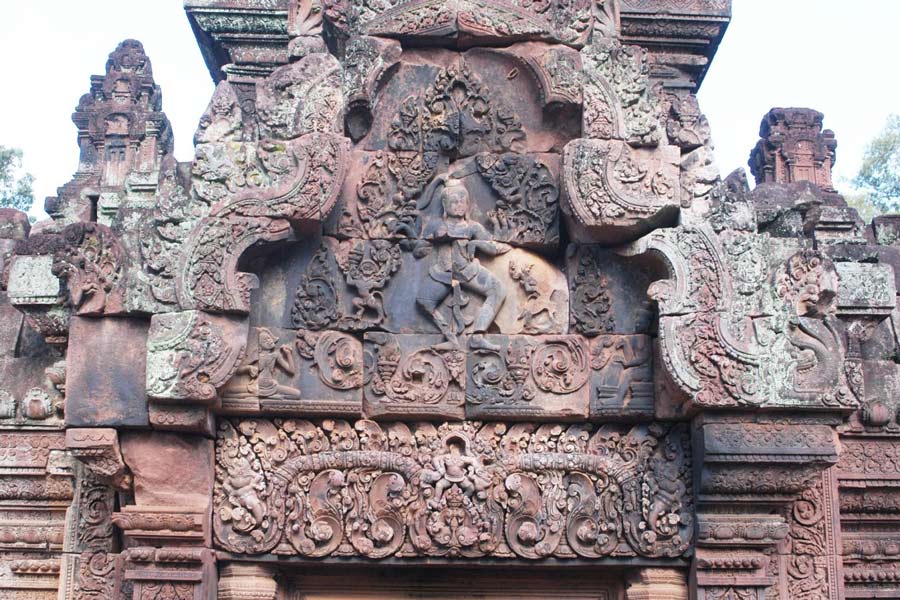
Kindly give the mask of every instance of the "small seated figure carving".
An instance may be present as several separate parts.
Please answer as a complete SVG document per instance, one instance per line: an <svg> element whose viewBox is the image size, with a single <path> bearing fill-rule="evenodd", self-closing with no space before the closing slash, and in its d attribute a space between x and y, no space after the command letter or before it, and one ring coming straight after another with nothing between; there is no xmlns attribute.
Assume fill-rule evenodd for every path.
<svg viewBox="0 0 900 600"><path fill-rule="evenodd" d="M290 386L280 384L277 380L276 374L279 369L293 378L297 371L291 344L284 344L278 347L278 337L266 328L259 328L258 336L259 342L258 377L258 393L261 398L279 397L297 399L301 397L300 390Z"/></svg>
<svg viewBox="0 0 900 600"><path fill-rule="evenodd" d="M232 378L221 390L222 396L234 399L241 399L254 397L298 399L302 396L300 390L279 383L276 374L280 370L292 378L297 372L292 345L284 344L278 347L278 337L268 329L260 327L258 331L258 349L251 352L247 362L239 367Z"/></svg>
<svg viewBox="0 0 900 600"><path fill-rule="evenodd" d="M648 339L642 336L611 336L599 339L592 356L592 368L600 373L600 380L597 386L600 397L618 404L623 403L634 382L642 382L649 377L649 371L639 369L643 366L650 366L652 347Z"/></svg>

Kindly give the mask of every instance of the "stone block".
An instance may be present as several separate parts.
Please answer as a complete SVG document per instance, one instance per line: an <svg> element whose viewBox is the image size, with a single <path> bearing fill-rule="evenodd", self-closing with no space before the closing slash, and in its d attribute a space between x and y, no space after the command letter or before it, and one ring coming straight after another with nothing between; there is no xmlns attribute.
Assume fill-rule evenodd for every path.
<svg viewBox="0 0 900 600"><path fill-rule="evenodd" d="M445 186L434 178L448 179L467 194L466 218L482 227L487 238L523 247L548 249L557 246L559 239L559 181L560 161L557 154L506 152L501 148L494 152L486 152L449 163L445 156L435 154L423 165L421 159L411 159L408 153L391 151L366 152L356 151L351 157L361 167L350 172L342 188L337 209L324 227L326 234L344 238L373 239L402 239L412 237L427 237L435 224L441 221Z"/></svg>
<svg viewBox="0 0 900 600"><path fill-rule="evenodd" d="M364 339L365 367L364 414L370 418L460 419L465 416L465 370L466 366L465 339L460 339L458 345L446 341L441 335L398 335L381 332L366 332Z"/></svg>
<svg viewBox="0 0 900 600"><path fill-rule="evenodd" d="M141 506L122 506L120 512L113 513L112 520L129 545L142 546L188 546L210 544L209 512L197 506L195 511L191 507Z"/></svg>
<svg viewBox="0 0 900 600"><path fill-rule="evenodd" d="M652 338L646 335L601 335L591 340L590 418L595 419L603 419L653 417L654 413L653 349Z"/></svg>
<svg viewBox="0 0 900 600"><path fill-rule="evenodd" d="M838 275L837 306L839 314L851 316L879 316L886 317L895 307L897 293L893 269L890 265L881 263L864 263L838 262L834 264Z"/></svg>
<svg viewBox="0 0 900 600"><path fill-rule="evenodd" d="M346 33L415 40L417 45L439 42L443 44L450 42L464 46L479 45L505 45L525 39L553 41L581 47L586 42L592 29L591 8L588 2L562 3L533 5L505 0L470 0L464 3L450 2L405 2L394 5L377 5L359 0L351 0L341 9L325 13L334 21L333 25Z"/></svg>
<svg viewBox="0 0 900 600"><path fill-rule="evenodd" d="M7 294L0 290L0 357L11 357L15 356L21 329L24 323L24 317L22 313L9 304Z"/></svg>
<svg viewBox="0 0 900 600"><path fill-rule="evenodd" d="M890 245L895 246L900 245L900 215L892 214L894 215L881 215L874 217L871 224L873 229L875 242L880 245Z"/></svg>
<svg viewBox="0 0 900 600"><path fill-rule="evenodd" d="M11 261L7 288L10 302L15 305L52 305L57 303L60 293L60 281L52 272L53 256L47 255L26 256L22 255L14 257Z"/></svg>
<svg viewBox="0 0 900 600"><path fill-rule="evenodd" d="M195 436L156 431L152 432L123 432L120 437L121 450L126 464L133 475L134 485L134 500L136 506L154 506L185 507L201 512L209 505L214 477L213 468L213 444L211 440Z"/></svg>
<svg viewBox="0 0 900 600"><path fill-rule="evenodd" d="M654 278L654 271L650 266L631 259L623 258L611 250L592 245L573 245L569 246L566 256L566 272L569 292L571 332L589 336L607 333L623 334L648 333L653 326L655 310L647 294L648 289Z"/></svg>
<svg viewBox="0 0 900 600"><path fill-rule="evenodd" d="M247 357L235 375L222 391L223 403L233 412L248 412L255 404L264 413L290 415L338 415L359 416L362 410L363 364L362 344L356 337L337 331L316 331L258 327L252 331Z"/></svg>
<svg viewBox="0 0 900 600"><path fill-rule="evenodd" d="M578 139L567 144L564 150L562 186L563 194L563 210L573 241L594 242L610 245L633 240L656 228L674 224L680 208L680 181L679 174L680 150L674 146L661 145L657 148L635 148L620 140Z"/></svg>
<svg viewBox="0 0 900 600"><path fill-rule="evenodd" d="M263 279L256 322L268 324L284 323L296 329L358 331L381 329L397 334L434 333L452 329L458 335L492 322L500 333L562 334L568 330L568 290L563 273L558 267L537 253L500 242L478 239L479 250L468 250L439 235L434 239L402 240L323 238L319 247L305 245L289 254L289 263ZM285 300L284 287L295 291ZM455 268L449 260L460 253ZM461 259L467 262L465 269L459 266Z"/></svg>
<svg viewBox="0 0 900 600"><path fill-rule="evenodd" d="M466 418L489 420L495 418L522 420L540 419L565 420L583 420L587 417L590 394L591 360L587 341L579 336L507 336L490 334L470 336L466 368Z"/></svg>
<svg viewBox="0 0 900 600"><path fill-rule="evenodd" d="M247 323L245 318L225 315L212 315L194 310L153 315L148 336L146 381L148 397L161 401L212 404L217 400L216 388L224 385L234 371L237 362L244 352L247 336Z"/></svg>
<svg viewBox="0 0 900 600"><path fill-rule="evenodd" d="M215 416L207 406L192 404L184 405L162 402L151 400L149 404L149 420L152 428L162 430L201 435L208 437L213 437L215 430Z"/></svg>
<svg viewBox="0 0 900 600"><path fill-rule="evenodd" d="M66 430L66 447L69 453L80 460L96 479L122 491L130 491L131 478L127 473L121 454L117 430L110 428L71 428Z"/></svg>
<svg viewBox="0 0 900 600"><path fill-rule="evenodd" d="M145 380L148 322L130 318L106 318L72 317L70 329L70 348L67 359L66 425L70 427L145 427L149 425Z"/></svg>
<svg viewBox="0 0 900 600"><path fill-rule="evenodd" d="M865 241L865 226L855 209L845 206L823 205L818 213L814 226L814 239L821 248L833 244L839 244L851 240L859 243Z"/></svg>
<svg viewBox="0 0 900 600"><path fill-rule="evenodd" d="M665 136L664 99L649 78L648 54L641 46L620 44L618 40L599 38L581 51L583 70L583 92L582 133L585 138L624 141L636 146L656 146Z"/></svg>
<svg viewBox="0 0 900 600"><path fill-rule="evenodd" d="M0 207L0 239L5 240L23 240L28 237L31 227L26 213L12 208L4 207Z"/></svg>

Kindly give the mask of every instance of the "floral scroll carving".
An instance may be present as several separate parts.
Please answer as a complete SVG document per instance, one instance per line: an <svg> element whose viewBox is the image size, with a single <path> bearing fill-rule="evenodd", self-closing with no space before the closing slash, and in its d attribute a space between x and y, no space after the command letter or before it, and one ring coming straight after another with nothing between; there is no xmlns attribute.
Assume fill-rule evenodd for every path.
<svg viewBox="0 0 900 600"><path fill-rule="evenodd" d="M321 220L331 210L344 175L348 139L333 134L311 133L292 141L273 145L268 156L269 168L291 173L289 180L266 192L251 190L219 203L194 230L186 243L185 260L178 288L182 307L193 307L212 312L229 312L246 313L249 309L249 292L255 286L253 275L237 272L237 261L245 249L260 241L272 242L289 238L292 224Z"/></svg>
<svg viewBox="0 0 900 600"><path fill-rule="evenodd" d="M695 228L651 233L624 252L629 255L655 254L670 275L651 284L648 293L659 304L661 356L667 374L690 401L699 406L757 406L761 404L788 406L852 406L854 402L843 367L844 347L838 336L830 300L834 298L834 274L829 261L813 251L802 251L768 271L772 284L767 286L757 234L717 235L709 224ZM760 311L766 311L764 318L757 318Z"/></svg>
<svg viewBox="0 0 900 600"><path fill-rule="evenodd" d="M325 16L344 35L360 34L373 36L452 40L472 40L503 42L525 39L545 40L580 46L587 40L592 28L591 3L586 0L541 2L537 3L520 0L505 0L492 2L485 0L467 0L463 2L412 1L406 0L382 4L361 0L330 0L326 3Z"/></svg>
<svg viewBox="0 0 900 600"><path fill-rule="evenodd" d="M68 291L70 303L77 314L89 315L114 314L124 312L124 297L126 257L117 235L110 228L96 223L75 223L63 229L60 249L54 255L52 273L65 282Z"/></svg>
<svg viewBox="0 0 900 600"><path fill-rule="evenodd" d="M340 135L344 103L341 87L342 68L336 59L327 54L312 53L289 65L278 69L259 84L255 110L262 139L251 143L224 143L240 129L242 105L238 105L235 90L221 85L201 124L201 137L213 142L199 145L193 171L199 183L197 193L211 205L207 215L196 223L182 245L181 270L175 282L180 308L243 314L249 312L249 292L256 284L255 276L237 271L237 262L246 249L259 242L273 242L290 238L293 230L319 223L331 212L345 175L349 139Z"/></svg>
<svg viewBox="0 0 900 600"><path fill-rule="evenodd" d="M214 527L217 544L230 551L249 554L272 553L310 557L361 556L370 558L448 556L540 559L615 556L678 557L688 549L693 531L687 430L676 425L603 426L593 430L587 425L482 424L474 422L427 424L286 420L221 421L216 444L216 482L214 494Z"/></svg>

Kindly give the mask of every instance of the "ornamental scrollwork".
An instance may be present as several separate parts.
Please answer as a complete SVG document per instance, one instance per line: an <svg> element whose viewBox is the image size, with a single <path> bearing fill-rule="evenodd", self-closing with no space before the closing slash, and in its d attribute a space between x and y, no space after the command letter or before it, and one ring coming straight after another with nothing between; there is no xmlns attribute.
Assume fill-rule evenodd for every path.
<svg viewBox="0 0 900 600"><path fill-rule="evenodd" d="M214 528L217 545L229 551L246 554L276 553L308 557L359 556L377 559L395 557L597 558L607 556L678 557L689 549L693 532L689 445L686 428L680 425L600 426L520 423L512 425L468 421L442 424L287 420L221 421L216 442L216 480L214 494Z"/></svg>

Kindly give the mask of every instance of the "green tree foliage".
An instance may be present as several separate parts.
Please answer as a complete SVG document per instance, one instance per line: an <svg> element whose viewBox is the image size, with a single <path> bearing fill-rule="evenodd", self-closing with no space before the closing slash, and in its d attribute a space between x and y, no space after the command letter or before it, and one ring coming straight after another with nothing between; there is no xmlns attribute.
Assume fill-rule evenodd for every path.
<svg viewBox="0 0 900 600"><path fill-rule="evenodd" d="M0 145L0 206L13 208L27 212L32 206L34 200L32 187L33 177L27 173L19 175L22 168L22 151L17 148L11 148Z"/></svg>
<svg viewBox="0 0 900 600"><path fill-rule="evenodd" d="M855 186L868 192L868 202L874 205L879 212L900 212L900 115L890 115L884 129L870 142L865 151L861 168L854 182Z"/></svg>
<svg viewBox="0 0 900 600"><path fill-rule="evenodd" d="M849 206L856 209L861 219L866 223L871 222L873 218L883 213L884 211L875 206L870 199L869 195L865 193L843 193L842 195Z"/></svg>

